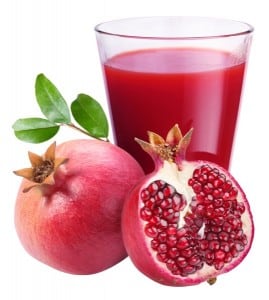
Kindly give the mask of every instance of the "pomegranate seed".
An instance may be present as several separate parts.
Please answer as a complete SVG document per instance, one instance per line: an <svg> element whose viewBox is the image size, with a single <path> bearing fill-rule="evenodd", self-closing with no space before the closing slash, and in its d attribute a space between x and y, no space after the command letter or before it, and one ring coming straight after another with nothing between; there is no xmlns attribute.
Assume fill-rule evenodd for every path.
<svg viewBox="0 0 269 300"><path fill-rule="evenodd" d="M141 218L145 221L149 221L151 219L152 215L152 211L146 207L145 207L140 210L140 214Z"/></svg>
<svg viewBox="0 0 269 300"><path fill-rule="evenodd" d="M247 237L244 233L241 240L244 245L247 245L248 242Z"/></svg>
<svg viewBox="0 0 269 300"><path fill-rule="evenodd" d="M157 239L152 239L151 242L151 246L153 250L157 250L157 249L159 245L159 241L155 240Z"/></svg>
<svg viewBox="0 0 269 300"><path fill-rule="evenodd" d="M178 268L174 260L170 259L168 259L166 263L167 268L171 271L177 271L178 269Z"/></svg>
<svg viewBox="0 0 269 300"><path fill-rule="evenodd" d="M154 215L157 217L162 215L162 211L161 207L155 207L153 210Z"/></svg>
<svg viewBox="0 0 269 300"><path fill-rule="evenodd" d="M166 253L167 251L167 245L165 243L161 243L160 245L159 243L158 249L158 253Z"/></svg>
<svg viewBox="0 0 269 300"><path fill-rule="evenodd" d="M204 217L205 211L205 206L201 204L199 204L196 206L195 213L195 214L202 217L203 215Z"/></svg>
<svg viewBox="0 0 269 300"><path fill-rule="evenodd" d="M232 228L232 229L236 229L239 223L239 220L232 215L229 215L226 219L229 224L231 224Z"/></svg>
<svg viewBox="0 0 269 300"><path fill-rule="evenodd" d="M150 208L148 209L153 210L155 206L155 199L152 197L148 199L146 203L145 201L145 207Z"/></svg>
<svg viewBox="0 0 269 300"><path fill-rule="evenodd" d="M211 205L208 205L206 210L205 215L209 218L214 216L214 209L215 211L213 204L209 204Z"/></svg>
<svg viewBox="0 0 269 300"><path fill-rule="evenodd" d="M194 221L195 225L198 227L199 230L201 228L204 222L204 220L202 218L198 217L199 218L195 218Z"/></svg>
<svg viewBox="0 0 269 300"><path fill-rule="evenodd" d="M222 261L216 261L214 264L215 269L217 270L221 270L224 266L224 262Z"/></svg>
<svg viewBox="0 0 269 300"><path fill-rule="evenodd" d="M212 250L218 250L220 248L220 244L219 241L215 240L211 240L209 243L209 249Z"/></svg>
<svg viewBox="0 0 269 300"><path fill-rule="evenodd" d="M172 200L172 209L175 211L179 211L180 209L181 203L181 199L180 195L176 193L177 194L173 195Z"/></svg>
<svg viewBox="0 0 269 300"><path fill-rule="evenodd" d="M203 191L205 194L209 194L212 193L213 189L214 188L212 183L208 183L203 186Z"/></svg>
<svg viewBox="0 0 269 300"><path fill-rule="evenodd" d="M186 248L181 251L181 255L185 257L186 258L187 258L191 257L194 253L194 249L191 247L187 248Z"/></svg>
<svg viewBox="0 0 269 300"><path fill-rule="evenodd" d="M159 189L161 189L165 187L166 186L166 182L162 180L156 180L155 182L157 185Z"/></svg>
<svg viewBox="0 0 269 300"><path fill-rule="evenodd" d="M226 200L225 202L224 200L223 207L226 211L230 211L232 207L232 202L230 200Z"/></svg>
<svg viewBox="0 0 269 300"><path fill-rule="evenodd" d="M177 238L174 234L174 237L173 235L169 235L167 238L167 241L166 242L169 247L175 247L177 243Z"/></svg>
<svg viewBox="0 0 269 300"><path fill-rule="evenodd" d="M150 193L147 189L143 189L140 194L142 201L146 202L150 197Z"/></svg>
<svg viewBox="0 0 269 300"><path fill-rule="evenodd" d="M223 200L225 201L232 200L230 196L230 193L229 192L225 192L223 196Z"/></svg>
<svg viewBox="0 0 269 300"><path fill-rule="evenodd" d="M222 207L223 203L223 202L222 198L215 197L218 199L214 199L213 202L213 206L216 208Z"/></svg>
<svg viewBox="0 0 269 300"><path fill-rule="evenodd" d="M228 252L230 251L229 243L225 242L221 242L220 245L220 249L227 253Z"/></svg>
<svg viewBox="0 0 269 300"><path fill-rule="evenodd" d="M216 177L218 178L214 177L216 178L213 183L213 184L215 188L219 188L222 187L225 181L225 178L221 177Z"/></svg>
<svg viewBox="0 0 269 300"><path fill-rule="evenodd" d="M164 262L164 264L167 260L168 262L168 258L166 254L167 253L157 253L156 258L157 256L157 258L160 262Z"/></svg>
<svg viewBox="0 0 269 300"><path fill-rule="evenodd" d="M223 261L225 257L225 255L226 255L224 251L220 250L219 250L215 252L215 256L214 254L216 260Z"/></svg>
<svg viewBox="0 0 269 300"><path fill-rule="evenodd" d="M216 198L220 198L221 199L223 197L224 193L222 188L216 188L218 189L214 189L212 193L213 197Z"/></svg>
<svg viewBox="0 0 269 300"><path fill-rule="evenodd" d="M201 172L200 173L200 169L195 169L193 172L193 178L196 179L198 178Z"/></svg>
<svg viewBox="0 0 269 300"><path fill-rule="evenodd" d="M156 215L154 216L152 216L150 220L150 223L154 225L159 225L160 223L160 217Z"/></svg>
<svg viewBox="0 0 269 300"><path fill-rule="evenodd" d="M245 207L244 203L240 202L237 203L237 208L236 208L239 213L242 214L245 212Z"/></svg>
<svg viewBox="0 0 269 300"><path fill-rule="evenodd" d="M168 229L166 231L167 234L170 235L176 235L177 233L177 228L173 227L168 227Z"/></svg>
<svg viewBox="0 0 269 300"><path fill-rule="evenodd" d="M205 258L206 262L208 265L212 265L214 258L214 254L211 250L207 250L205 253Z"/></svg>
<svg viewBox="0 0 269 300"><path fill-rule="evenodd" d="M201 260L201 258L197 255L193 255L190 259L189 257L188 263L193 266L197 266L196 265L200 264Z"/></svg>
<svg viewBox="0 0 269 300"><path fill-rule="evenodd" d="M223 226L222 227L223 231L230 233L232 231L232 227L228 222L224 222Z"/></svg>
<svg viewBox="0 0 269 300"><path fill-rule="evenodd" d="M165 219L161 219L160 222L159 226L161 226L159 227L163 229L167 228L168 224L168 223Z"/></svg>
<svg viewBox="0 0 269 300"><path fill-rule="evenodd" d="M241 239L243 236L243 231L244 230L240 229L236 232L235 239Z"/></svg>
<svg viewBox="0 0 269 300"><path fill-rule="evenodd" d="M159 189L157 184L155 183L157 182L154 182L150 184L147 188L147 189L151 196L153 196Z"/></svg>
<svg viewBox="0 0 269 300"><path fill-rule="evenodd" d="M222 216L217 216L212 220L211 221L211 225L216 226L222 226L225 220L226 219Z"/></svg>
<svg viewBox="0 0 269 300"><path fill-rule="evenodd" d="M157 238L160 243L162 243L166 242L167 238L167 234L165 232L161 232L159 233Z"/></svg>
<svg viewBox="0 0 269 300"><path fill-rule="evenodd" d="M209 245L209 244L208 240L201 240L200 242L199 240L200 249L203 251L207 249Z"/></svg>
<svg viewBox="0 0 269 300"><path fill-rule="evenodd" d="M226 180L228 181L225 181L222 187L225 192L229 192L232 187L232 182L230 180Z"/></svg>
<svg viewBox="0 0 269 300"><path fill-rule="evenodd" d="M206 174L212 171L212 168L208 165L207 164L202 166L201 165L200 171L201 169L201 173L205 173Z"/></svg>
<svg viewBox="0 0 269 300"><path fill-rule="evenodd" d="M180 238L184 236L184 234L185 236L187 232L185 228L183 226L181 229L180 227L177 231L177 234L176 234L178 238Z"/></svg>
<svg viewBox="0 0 269 300"><path fill-rule="evenodd" d="M178 266L178 267L183 268L187 266L188 264L187 260L185 260L187 259L181 256L179 257L178 257L176 261Z"/></svg>
<svg viewBox="0 0 269 300"><path fill-rule="evenodd" d="M224 259L224 262L227 263L231 262L233 258L232 254L228 252L227 254L226 252L226 255Z"/></svg>
<svg viewBox="0 0 269 300"><path fill-rule="evenodd" d="M181 196L181 203L179 209L182 210L186 207L187 203L187 199L186 201L185 197Z"/></svg>
<svg viewBox="0 0 269 300"><path fill-rule="evenodd" d="M215 216L224 216L226 211L225 210L223 207L219 207L215 209L214 212Z"/></svg>
<svg viewBox="0 0 269 300"><path fill-rule="evenodd" d="M161 202L160 207L163 209L167 209L172 207L172 200L171 198L167 198L165 199Z"/></svg>
<svg viewBox="0 0 269 300"><path fill-rule="evenodd" d="M218 169L217 168L213 168L212 171L216 176L216 177L220 176L220 173Z"/></svg>
<svg viewBox="0 0 269 300"><path fill-rule="evenodd" d="M233 245L230 250L230 254L231 253L233 257L237 257L239 254L238 250L237 250L235 245Z"/></svg>
<svg viewBox="0 0 269 300"><path fill-rule="evenodd" d="M145 230L145 234L149 237L153 238L157 237L158 233L158 232L157 228L153 225L149 223L147 225L146 223Z"/></svg>
<svg viewBox="0 0 269 300"><path fill-rule="evenodd" d="M154 196L155 200L155 203L158 205L163 201L164 197L164 195L162 191L158 191L156 195Z"/></svg>
<svg viewBox="0 0 269 300"><path fill-rule="evenodd" d="M236 199L236 198L238 194L238 190L234 187L233 186L229 192L230 198L231 200Z"/></svg>
<svg viewBox="0 0 269 300"><path fill-rule="evenodd" d="M179 250L176 248L175 247L171 248L168 252L168 253L171 258L175 258L179 256Z"/></svg>
<svg viewBox="0 0 269 300"><path fill-rule="evenodd" d="M187 238L185 237L183 237L179 239L177 243L177 248L181 250L187 248L189 246L189 242Z"/></svg>
<svg viewBox="0 0 269 300"><path fill-rule="evenodd" d="M163 189L163 193L165 197L171 197L175 192L175 188L170 185L168 185Z"/></svg>
<svg viewBox="0 0 269 300"><path fill-rule="evenodd" d="M187 276L194 273L196 270L195 266L187 265L189 266L184 267L182 270L182 276Z"/></svg>
<svg viewBox="0 0 269 300"><path fill-rule="evenodd" d="M210 232L207 234L207 240L209 241L214 240L218 240L218 235L216 233Z"/></svg>
<svg viewBox="0 0 269 300"><path fill-rule="evenodd" d="M202 190L202 184L198 182L195 182L192 186L193 191L197 194L201 192Z"/></svg>
<svg viewBox="0 0 269 300"><path fill-rule="evenodd" d="M212 232L215 233L220 233L222 230L223 229L219 226L212 226L211 229Z"/></svg>
<svg viewBox="0 0 269 300"><path fill-rule="evenodd" d="M169 222L170 222L174 219L175 213L174 215L174 211L171 207L171 209L166 209L168 210L163 211L163 218L167 220Z"/></svg>
<svg viewBox="0 0 269 300"><path fill-rule="evenodd" d="M205 174L201 174L201 176L200 174L198 178L197 178L200 183L202 184L207 182L207 175Z"/></svg>
<svg viewBox="0 0 269 300"><path fill-rule="evenodd" d="M219 233L219 239L223 241L228 241L229 239L229 234L226 232L223 231Z"/></svg>
<svg viewBox="0 0 269 300"><path fill-rule="evenodd" d="M235 242L235 247L238 252L240 252L244 250L244 244L242 242L238 241Z"/></svg>
<svg viewBox="0 0 269 300"><path fill-rule="evenodd" d="M208 175L208 182L212 183L215 188L214 184L216 177L217 176L213 173L211 171Z"/></svg>
<svg viewBox="0 0 269 300"><path fill-rule="evenodd" d="M194 222L193 217L191 214L187 214L184 218L186 225L189 226L193 225Z"/></svg>

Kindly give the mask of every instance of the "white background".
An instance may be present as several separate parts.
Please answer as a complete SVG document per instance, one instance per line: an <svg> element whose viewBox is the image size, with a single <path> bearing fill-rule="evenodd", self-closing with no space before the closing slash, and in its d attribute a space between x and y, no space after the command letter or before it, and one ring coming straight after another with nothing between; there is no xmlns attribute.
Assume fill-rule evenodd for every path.
<svg viewBox="0 0 269 300"><path fill-rule="evenodd" d="M263 299L268 299L268 279L263 276L269 267L267 246L268 229L268 159L268 108L266 104L268 100L269 39L268 30L269 26L267 1L225 0L182 1L178 0L76 0L72 1L48 0L2 0L0 4L0 55L0 93L1 98L0 123L0 172L1 176L0 217L0 299L22 300L63 299L111 299L188 299L230 299L256 298L257 290ZM42 153L46 145L32 145L21 142L14 137L11 126L18 117L41 116L34 95L34 83L36 75L42 72L56 84L69 103L80 93L88 93L106 105L103 83L93 27L100 22L121 17L140 16L146 15L196 15L222 17L246 21L255 26L255 33L251 51L232 165L232 172L246 191L254 214L256 229L254 244L249 255L240 266L228 274L219 277L217 284L210 286L205 283L198 286L183 288L173 288L160 285L151 281L138 272L128 259L106 271L92 276L75 276L59 272L40 263L27 254L18 241L13 222L13 210L20 179L13 175L11 171L29 165L26 153L30 148L33 152ZM57 136L58 141L73 137L79 137L77 133L72 133L68 129Z"/></svg>

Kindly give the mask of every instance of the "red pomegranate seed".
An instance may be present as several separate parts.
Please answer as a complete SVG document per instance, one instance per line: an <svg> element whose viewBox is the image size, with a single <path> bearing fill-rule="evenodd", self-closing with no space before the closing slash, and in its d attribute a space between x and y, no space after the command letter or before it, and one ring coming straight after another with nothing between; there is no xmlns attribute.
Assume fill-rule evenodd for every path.
<svg viewBox="0 0 269 300"><path fill-rule="evenodd" d="M153 238L157 237L158 233L158 232L157 228L153 225L149 223L147 224L146 224L145 228L145 232L147 236Z"/></svg>
<svg viewBox="0 0 269 300"><path fill-rule="evenodd" d="M187 238L183 237L179 239L177 243L177 248L181 250L187 248L189 246L189 242Z"/></svg>

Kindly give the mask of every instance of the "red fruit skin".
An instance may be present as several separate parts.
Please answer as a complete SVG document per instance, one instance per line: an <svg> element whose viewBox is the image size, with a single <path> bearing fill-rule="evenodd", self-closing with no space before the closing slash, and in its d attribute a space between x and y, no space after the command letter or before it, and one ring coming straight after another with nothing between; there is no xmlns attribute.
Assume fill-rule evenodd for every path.
<svg viewBox="0 0 269 300"><path fill-rule="evenodd" d="M44 189L42 194L39 188L34 188L26 193L21 192L30 182L24 179L19 190L15 207L15 225L19 239L27 252L40 261L54 268L64 272L75 274L93 274L104 270L123 260L127 255L122 239L121 228L121 213L124 199L126 194L130 189L143 175L143 171L136 161L127 153L118 147L109 143L95 140L72 140L64 143L56 147L56 157L65 157L69 159L67 163L59 167L55 174L55 184Z"/></svg>

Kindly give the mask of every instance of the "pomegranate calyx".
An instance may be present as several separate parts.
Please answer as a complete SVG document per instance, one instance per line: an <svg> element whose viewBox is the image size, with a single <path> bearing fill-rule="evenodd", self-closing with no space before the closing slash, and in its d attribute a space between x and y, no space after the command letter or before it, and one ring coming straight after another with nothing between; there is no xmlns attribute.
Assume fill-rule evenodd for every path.
<svg viewBox="0 0 269 300"><path fill-rule="evenodd" d="M149 142L147 142L137 138L135 140L142 148L146 152L155 160L166 161L176 163L180 163L185 157L186 150L191 140L191 137L193 130L192 128L183 136L179 127L176 123L169 131L165 139L156 133L152 132L153 131L148 131Z"/></svg>
<svg viewBox="0 0 269 300"><path fill-rule="evenodd" d="M41 156L36 154L29 151L28 153L29 159L31 163L31 168L25 168L15 171L14 170L14 174L25 178L33 183L24 189L23 192L27 192L33 188L38 186L45 185L54 185L54 175L59 166L67 162L69 160L66 158L55 158L56 141L49 146L44 155Z"/></svg>
<svg viewBox="0 0 269 300"><path fill-rule="evenodd" d="M217 277L211 277L213 278L209 278L207 281L208 284L211 285L215 284L217 280Z"/></svg>

